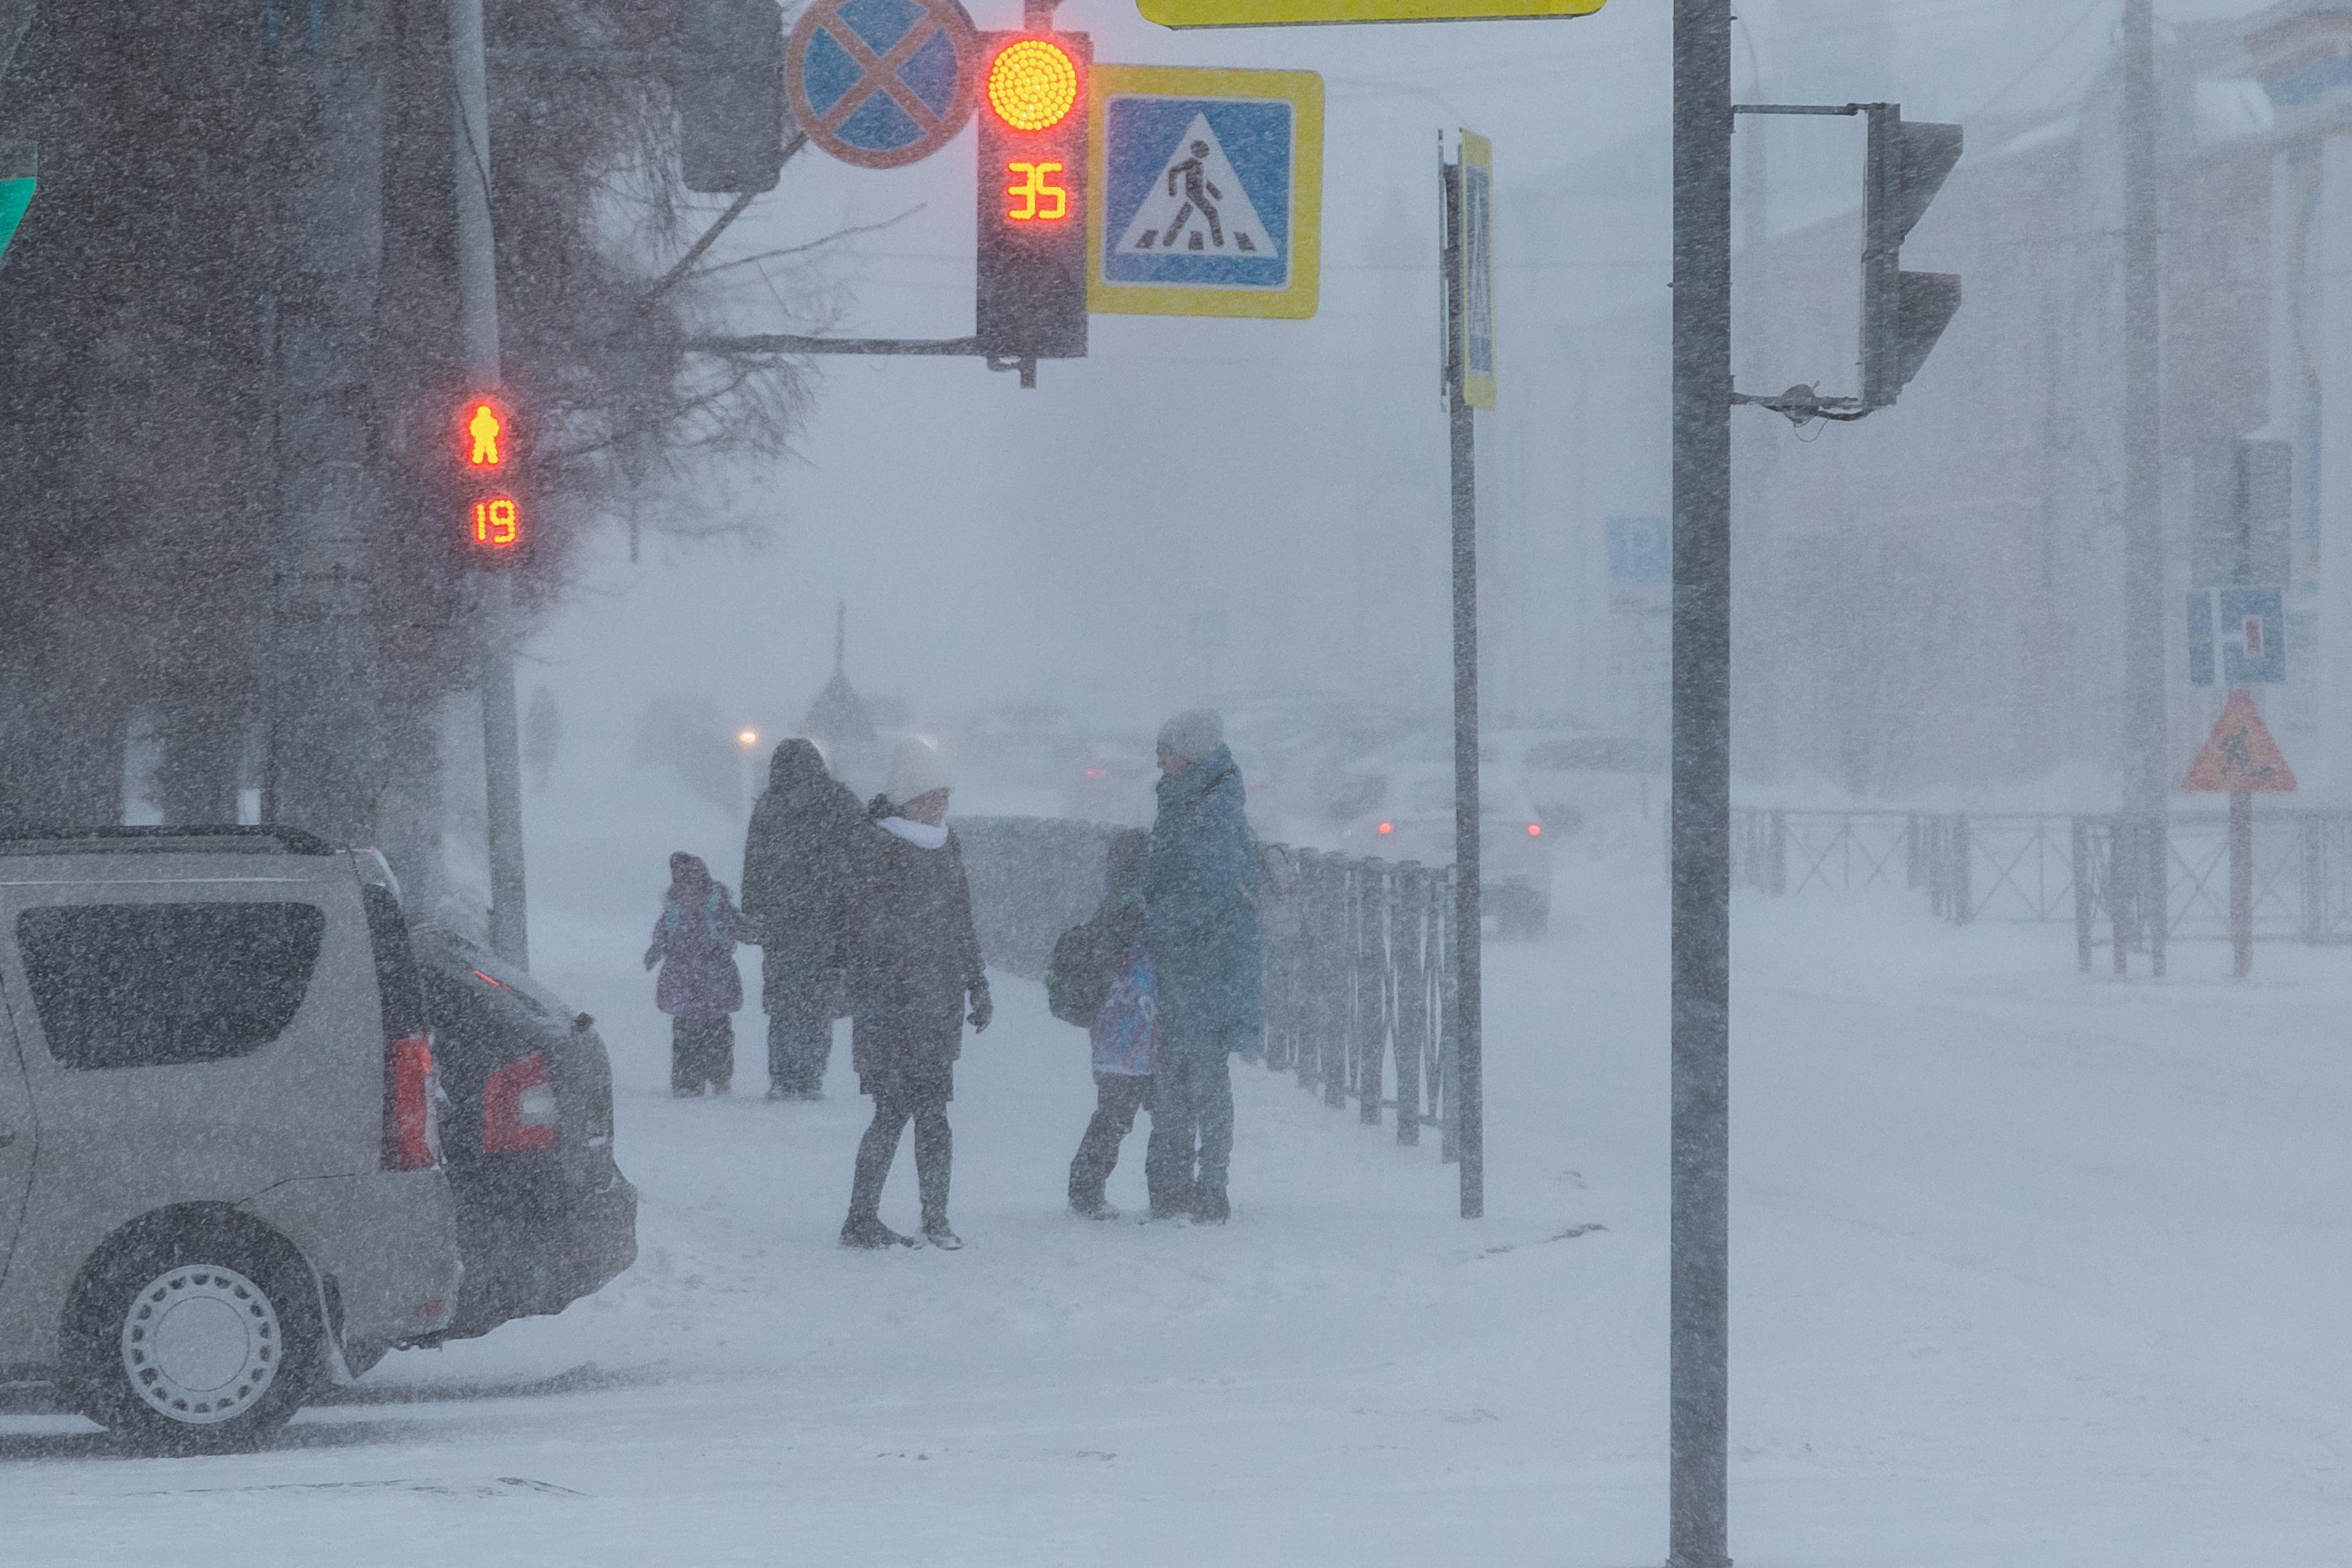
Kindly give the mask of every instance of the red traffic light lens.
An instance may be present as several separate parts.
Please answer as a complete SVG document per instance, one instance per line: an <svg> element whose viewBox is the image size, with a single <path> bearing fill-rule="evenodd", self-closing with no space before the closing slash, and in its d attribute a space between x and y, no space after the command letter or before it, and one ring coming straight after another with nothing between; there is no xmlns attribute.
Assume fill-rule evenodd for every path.
<svg viewBox="0 0 2352 1568"><path fill-rule="evenodd" d="M1078 70L1070 55L1055 43L1038 38L1018 38L998 53L990 65L985 91L991 108L1010 129L1037 132L1058 125L1074 109L1078 92Z"/></svg>

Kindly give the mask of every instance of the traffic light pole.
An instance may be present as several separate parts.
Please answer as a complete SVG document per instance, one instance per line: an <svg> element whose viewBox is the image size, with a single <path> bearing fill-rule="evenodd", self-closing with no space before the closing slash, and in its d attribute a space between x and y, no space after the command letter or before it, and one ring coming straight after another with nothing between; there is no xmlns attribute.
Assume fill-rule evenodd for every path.
<svg viewBox="0 0 2352 1568"><path fill-rule="evenodd" d="M503 383L488 181L489 149L482 0L449 0L449 20L455 81L455 144L458 298L462 358L477 395L497 392ZM490 901L488 934L492 949L517 966L528 968L529 952L522 834L518 722L513 664L511 594L506 577L495 570L478 573L481 637L478 680L483 713Z"/></svg>
<svg viewBox="0 0 2352 1568"><path fill-rule="evenodd" d="M2122 299L2126 743L2129 785L2126 821L2137 823L2137 841L2125 862L2136 871L2141 926L2154 977L2166 975L2168 919L2168 778L2161 480L2160 329L2155 45L2151 0L2127 0L2123 12L2122 66L2123 258ZM2115 955L2119 973L2126 958L2120 944Z"/></svg>
<svg viewBox="0 0 2352 1568"><path fill-rule="evenodd" d="M1730 0L1675 0L1673 387L1673 634L1669 1568L1727 1568L1729 715L1732 128Z"/></svg>
<svg viewBox="0 0 2352 1568"><path fill-rule="evenodd" d="M1455 828L1454 877L1456 1050L1453 1119L1459 1173L1461 1218L1475 1220L1484 1215L1482 903L1475 413L1465 394L1463 255L1461 165L1445 163L1440 152L1445 239L1443 272L1447 280L1444 392L1449 415Z"/></svg>

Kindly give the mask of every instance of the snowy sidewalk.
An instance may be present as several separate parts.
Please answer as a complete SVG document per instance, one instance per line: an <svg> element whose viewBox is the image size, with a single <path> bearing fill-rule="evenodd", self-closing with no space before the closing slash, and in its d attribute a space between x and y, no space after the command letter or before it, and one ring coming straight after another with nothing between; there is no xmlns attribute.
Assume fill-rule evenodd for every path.
<svg viewBox="0 0 2352 1568"><path fill-rule="evenodd" d="M1490 947L1490 1218L1455 1219L1454 1171L1255 1066L1236 1064L1241 1126L1230 1227L1084 1223L1060 1209L1066 1163L1092 1099L1080 1040L1017 981L959 1070L955 1219L969 1249L847 1255L833 1245L865 1112L838 1051L826 1103L672 1102L660 1092L665 1042L625 965L634 929L560 928L543 969L601 1019L618 1058L621 1159L645 1193L640 1266L590 1302L440 1352L395 1354L353 1401L308 1413L268 1455L176 1462L114 1459L69 1418L0 1416L0 1503L11 1563L121 1563L163 1539L187 1562L757 1564L1649 1563L1664 1555L1664 897L1650 879L1568 887L1553 942ZM2078 979L2063 931L1937 927L1909 905L1796 901L1738 913L1733 1542L1742 1564L2215 1563L2328 1560L2350 1526L2344 1359L2347 1077L2339 1024L2352 1000L2352 955L2265 947L2254 986L2197 978L2193 947L2165 987ZM902 1150L885 1218L911 1218L913 1177ZM1139 1207L1139 1127L1111 1196ZM747 1013L738 1081L756 1087L759 1052Z"/></svg>

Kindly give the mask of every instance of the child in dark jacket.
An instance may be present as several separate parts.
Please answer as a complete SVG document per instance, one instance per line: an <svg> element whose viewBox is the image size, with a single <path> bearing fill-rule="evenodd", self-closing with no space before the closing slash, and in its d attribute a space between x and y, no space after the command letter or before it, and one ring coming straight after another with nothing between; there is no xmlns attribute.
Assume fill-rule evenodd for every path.
<svg viewBox="0 0 2352 1568"><path fill-rule="evenodd" d="M672 1088L675 1095L685 1097L728 1092L731 1084L733 1041L730 1015L743 1005L742 987L732 949L752 934L725 885L715 881L701 858L680 851L670 857L671 882L644 962L647 969L661 966L656 987L656 1005L673 1019Z"/></svg>

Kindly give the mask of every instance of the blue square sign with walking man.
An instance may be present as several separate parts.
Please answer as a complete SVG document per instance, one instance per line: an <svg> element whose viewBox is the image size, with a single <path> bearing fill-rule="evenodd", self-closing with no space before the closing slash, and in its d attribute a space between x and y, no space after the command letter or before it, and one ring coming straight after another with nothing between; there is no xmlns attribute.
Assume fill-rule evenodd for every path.
<svg viewBox="0 0 2352 1568"><path fill-rule="evenodd" d="M1322 83L1311 73L1106 66L1096 69L1091 103L1089 244L1089 308L1095 312L1286 317L1313 315L1318 279Z"/></svg>

